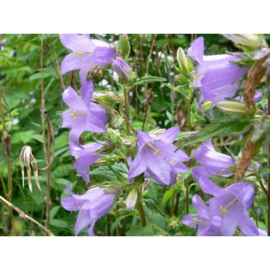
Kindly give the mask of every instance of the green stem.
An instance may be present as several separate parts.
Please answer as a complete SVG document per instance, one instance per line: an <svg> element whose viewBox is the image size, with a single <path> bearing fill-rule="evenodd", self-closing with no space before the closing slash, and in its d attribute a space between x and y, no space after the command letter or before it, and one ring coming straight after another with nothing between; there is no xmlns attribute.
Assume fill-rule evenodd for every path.
<svg viewBox="0 0 270 270"><path fill-rule="evenodd" d="M127 135L130 136L131 125L130 124L129 106L128 94L128 90L127 86L124 85L123 87L124 89L124 94L125 106L126 122L126 127Z"/></svg>
<svg viewBox="0 0 270 270"><path fill-rule="evenodd" d="M139 212L143 227L147 226L146 225L146 220L143 208L142 202L140 201L138 201L137 204L137 209Z"/></svg>
<svg viewBox="0 0 270 270"><path fill-rule="evenodd" d="M192 131L191 118L191 106L193 98L193 89L190 89L190 93L188 101L187 114L187 121L188 131ZM186 189L186 195L185 199L186 209L186 213L189 214L189 178L187 178L185 183Z"/></svg>
<svg viewBox="0 0 270 270"><path fill-rule="evenodd" d="M172 193L171 202L171 216L175 215L174 214L174 210L175 196L175 192L173 189Z"/></svg>
<svg viewBox="0 0 270 270"><path fill-rule="evenodd" d="M188 131L191 131L192 127L191 129L191 105L193 97L193 92L191 89L190 95L188 101L187 116Z"/></svg>

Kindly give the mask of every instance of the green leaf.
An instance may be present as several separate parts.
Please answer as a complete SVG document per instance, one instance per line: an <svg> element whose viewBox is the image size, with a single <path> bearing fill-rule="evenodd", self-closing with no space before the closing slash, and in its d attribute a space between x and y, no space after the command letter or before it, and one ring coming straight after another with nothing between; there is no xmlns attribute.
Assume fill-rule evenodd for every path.
<svg viewBox="0 0 270 270"><path fill-rule="evenodd" d="M55 227L63 229L68 227L68 223L66 221L58 219L51 219L50 221L50 225L54 226Z"/></svg>
<svg viewBox="0 0 270 270"><path fill-rule="evenodd" d="M205 127L205 128L193 136L189 137L189 141L188 142L183 144L182 146L186 146L192 144L200 142L203 142L218 135L237 135L242 134L249 130L252 124L251 120L250 119L235 117L231 117L229 118L223 118L213 122Z"/></svg>
<svg viewBox="0 0 270 270"><path fill-rule="evenodd" d="M53 207L50 211L50 218L53 219L57 213L60 208L60 206L57 206Z"/></svg>
<svg viewBox="0 0 270 270"><path fill-rule="evenodd" d="M140 78L136 80L133 84L133 86L140 85L142 85L155 82L161 82L166 81L166 79L161 77L150 76L146 76L141 78Z"/></svg>
<svg viewBox="0 0 270 270"><path fill-rule="evenodd" d="M170 199L172 195L173 189L169 189L171 190L167 190L164 195L162 200L162 204L164 204Z"/></svg>
<svg viewBox="0 0 270 270"><path fill-rule="evenodd" d="M140 226L142 225L138 225L136 226L132 226L130 230L126 232L126 236L154 236L155 234L151 226L149 225L148 225L144 227Z"/></svg>

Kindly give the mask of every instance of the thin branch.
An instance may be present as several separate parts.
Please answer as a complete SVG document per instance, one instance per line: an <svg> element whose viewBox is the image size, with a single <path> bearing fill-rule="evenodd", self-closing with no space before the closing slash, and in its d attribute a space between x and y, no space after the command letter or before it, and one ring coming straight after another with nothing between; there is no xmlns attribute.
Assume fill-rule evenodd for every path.
<svg viewBox="0 0 270 270"><path fill-rule="evenodd" d="M45 227L40 223L31 217L27 215L27 214L17 207L15 206L11 203L1 196L0 195L0 200L5 204L17 212L21 218L30 220L31 221L37 225L40 229L44 231L50 236L54 236L54 235L50 230Z"/></svg>

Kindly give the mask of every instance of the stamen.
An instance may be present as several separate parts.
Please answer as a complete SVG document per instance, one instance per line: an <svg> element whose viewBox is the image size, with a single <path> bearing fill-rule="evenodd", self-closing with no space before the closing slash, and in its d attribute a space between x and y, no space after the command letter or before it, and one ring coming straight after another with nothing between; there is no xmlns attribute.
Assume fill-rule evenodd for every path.
<svg viewBox="0 0 270 270"><path fill-rule="evenodd" d="M80 61L82 61L82 55L89 54L91 54L91 52L75 52L77 53L73 53L77 56L78 56Z"/></svg>
<svg viewBox="0 0 270 270"><path fill-rule="evenodd" d="M227 214L228 212L228 208L236 202L237 202L237 199L236 198L234 199L224 207L222 206L220 206L220 209L223 214Z"/></svg>
<svg viewBox="0 0 270 270"><path fill-rule="evenodd" d="M163 155L163 153L161 152L152 145L150 143L146 144L153 150L155 151L154 155L156 156L159 155Z"/></svg>
<svg viewBox="0 0 270 270"><path fill-rule="evenodd" d="M201 220L198 219L198 217L194 218L193 219L194 223L198 223L198 222L208 225L210 225L208 222Z"/></svg>
<svg viewBox="0 0 270 270"><path fill-rule="evenodd" d="M75 121L77 118L78 117L76 116L85 115L86 117L87 113L77 113L76 109L75 111L74 109L73 112L69 115L74 117L73 118Z"/></svg>

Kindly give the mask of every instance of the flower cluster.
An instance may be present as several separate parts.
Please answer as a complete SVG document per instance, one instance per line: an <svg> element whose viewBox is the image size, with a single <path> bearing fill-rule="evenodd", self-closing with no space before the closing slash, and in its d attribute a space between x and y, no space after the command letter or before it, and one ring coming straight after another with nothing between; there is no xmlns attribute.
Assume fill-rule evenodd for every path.
<svg viewBox="0 0 270 270"><path fill-rule="evenodd" d="M191 214L187 215L182 219L182 223L189 227L194 228L198 227L197 236L216 236L220 235L227 236L231 236L235 233L238 226L243 235L252 236L266 235L265 232L257 228L250 217L248 216L247 211L253 203L254 196L255 192L254 187L251 183L242 182L231 185L226 188L222 188L210 180L206 177L200 177L198 181L203 192L214 196L205 203L198 195L194 195L193 200L193 206L198 212L198 214Z"/></svg>
<svg viewBox="0 0 270 270"><path fill-rule="evenodd" d="M220 235L227 236L231 236L235 233L237 228L239 227L243 235L253 236L266 235L266 232L257 228L247 213L247 211L253 203L255 191L253 184L244 182L233 184L225 188L220 187L208 178L215 176L224 176L232 173L233 172L227 169L236 165L235 164L230 156L217 152L213 146L211 140L206 142L194 153L194 157L201 165L194 168L192 174L199 184L203 192L215 196L206 202L203 202L199 195L194 195L192 203L198 214L191 214L187 215L182 219L182 223L191 228L198 228L197 233L198 236L216 236Z"/></svg>
<svg viewBox="0 0 270 270"><path fill-rule="evenodd" d="M92 74L100 71L103 67L111 65L120 78L126 79L129 77L131 70L127 63L116 55L116 50L109 44L100 40L91 39L89 35L63 34L59 36L62 44L72 52L64 58L61 67L63 74L75 70L79 70L80 77L82 85L80 91L80 97L72 87L68 87L63 94L63 100L69 109L62 114L63 119L62 128L71 128L69 136L70 140L69 145L71 156L77 157L74 166L80 176L88 183L90 182L89 173L90 165L94 164L102 155L96 153L102 149L102 144L97 142L82 145L80 141L80 137L84 131L98 133L102 133L106 131L106 123L108 119L105 108L97 103L92 102L94 87L93 81L91 79ZM83 196L74 195L70 189L70 185L67 186L68 190L71 197L62 199L62 204L65 209L69 211L79 211L75 231L76 236L83 228L91 225L87 235L94 235L93 228L96 221L109 211L113 204L115 194L105 194L106 188L99 188L89 189Z"/></svg>
<svg viewBox="0 0 270 270"><path fill-rule="evenodd" d="M141 183L146 179L152 179L158 184L164 186L171 186L175 183L177 174L188 172L189 168L182 163L189 161L190 157L174 145L180 131L180 127L172 127L166 130L160 130L148 133L133 129L127 111L125 120L127 125L125 140L119 132L111 132L109 126L106 108L98 103L98 99L94 99L94 89L93 76L97 74L101 76L103 68L111 68L118 76L123 87L126 112L128 108L128 96L127 89L134 81L132 69L125 61L130 49L125 47L122 54L114 47L106 42L92 38L88 35L60 35L60 39L63 45L72 52L63 59L62 66L62 74L75 70L79 70L81 84L80 95L70 86L63 92L63 101L70 108L61 115L63 120L62 127L70 129L69 138L69 148L71 155L76 158L74 166L78 173L86 183L90 183L89 171L91 165L111 159L105 155L105 145L113 149L117 148L114 144L121 145L117 151L122 153L117 158L125 161L125 165L128 169L124 185L110 186L104 184L99 187L91 188L83 195L72 194L70 184L66 185L70 196L62 199L62 206L69 211L79 211L75 228L75 234L88 227L87 235L94 235L94 224L113 207L118 191L124 189L124 194L128 194L125 201L127 208L132 211L136 205L144 225L143 208L140 202L144 187ZM224 189L211 180L230 177L238 163L227 155L216 151L210 139L201 145L198 150L194 152L194 159L201 164L192 169L192 174L203 192L213 196L208 201L204 202L199 195L195 194L192 200L193 207L197 210L197 214L188 214L182 219L182 223L191 228L197 228L197 235L202 236L222 235L227 236L238 234L253 236L266 235L265 231L259 230L247 213L254 201L255 189L251 182L239 182L229 185L225 182ZM230 112L234 105L240 114L245 111L244 104L234 101L227 101L228 98L234 98L241 85L240 81L249 69L236 64L244 58L238 55L228 54L204 56L204 39L200 37L194 41L188 51L188 59L182 49L177 50L177 59L182 73L188 77L184 82L192 80L193 88L201 88L201 96L199 102L199 108L204 115L202 104L211 100L212 107L216 105L224 111ZM80 136L85 132L106 133L106 124L109 129L104 138L114 141L108 143L100 141L83 144ZM262 98L259 91L255 96L255 100ZM237 43L243 42L242 37L237 36ZM197 62L195 70L192 59ZM193 100L191 92L189 103ZM127 141L131 142L126 148ZM122 181L123 176L119 174Z"/></svg>

